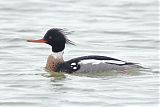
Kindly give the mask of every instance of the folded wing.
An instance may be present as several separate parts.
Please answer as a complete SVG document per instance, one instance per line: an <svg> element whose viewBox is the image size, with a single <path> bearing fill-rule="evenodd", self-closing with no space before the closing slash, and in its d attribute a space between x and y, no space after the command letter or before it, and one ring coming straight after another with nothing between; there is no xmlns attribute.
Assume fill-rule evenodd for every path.
<svg viewBox="0 0 160 107"><path fill-rule="evenodd" d="M58 66L58 70L64 72L68 73L79 72L98 72L102 71L102 72L106 71L115 70L121 70L130 69L136 67L137 67L139 66L135 64L137 63L132 63L120 60L115 58L104 56L98 56L92 55L90 56L84 56L75 58L68 61L66 61Z"/></svg>

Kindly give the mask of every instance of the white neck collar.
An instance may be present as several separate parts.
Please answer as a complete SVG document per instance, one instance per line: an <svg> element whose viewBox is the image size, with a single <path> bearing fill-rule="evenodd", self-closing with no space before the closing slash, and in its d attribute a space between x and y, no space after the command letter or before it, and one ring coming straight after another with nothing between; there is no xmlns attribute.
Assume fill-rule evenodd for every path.
<svg viewBox="0 0 160 107"><path fill-rule="evenodd" d="M62 52L52 52L51 56L52 55L55 59L63 59L63 55L64 51L60 51Z"/></svg>

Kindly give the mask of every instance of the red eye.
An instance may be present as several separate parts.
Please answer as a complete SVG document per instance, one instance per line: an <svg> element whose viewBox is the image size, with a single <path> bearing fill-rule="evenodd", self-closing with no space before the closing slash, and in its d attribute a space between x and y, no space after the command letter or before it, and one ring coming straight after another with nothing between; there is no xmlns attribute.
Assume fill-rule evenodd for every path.
<svg viewBox="0 0 160 107"><path fill-rule="evenodd" d="M52 36L49 36L49 39L52 39Z"/></svg>

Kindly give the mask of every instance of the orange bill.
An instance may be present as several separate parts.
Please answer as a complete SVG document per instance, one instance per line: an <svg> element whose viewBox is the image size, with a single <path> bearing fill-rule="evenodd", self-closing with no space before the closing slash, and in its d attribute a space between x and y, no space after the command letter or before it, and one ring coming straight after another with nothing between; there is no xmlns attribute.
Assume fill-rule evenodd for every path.
<svg viewBox="0 0 160 107"><path fill-rule="evenodd" d="M42 39L38 39L40 40L27 40L27 42L31 42L38 43L47 43L49 41Z"/></svg>

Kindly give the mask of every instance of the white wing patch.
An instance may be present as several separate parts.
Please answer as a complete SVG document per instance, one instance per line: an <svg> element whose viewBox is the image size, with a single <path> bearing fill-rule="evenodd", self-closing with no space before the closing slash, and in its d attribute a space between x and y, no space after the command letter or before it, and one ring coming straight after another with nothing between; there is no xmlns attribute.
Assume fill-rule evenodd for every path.
<svg viewBox="0 0 160 107"><path fill-rule="evenodd" d="M125 64L126 63L122 61L110 60L97 60L93 59L89 59L87 60L83 60L78 63L81 64L90 64L88 63L94 64L107 63L121 64Z"/></svg>
<svg viewBox="0 0 160 107"><path fill-rule="evenodd" d="M71 63L72 66L77 64L75 63Z"/></svg>
<svg viewBox="0 0 160 107"><path fill-rule="evenodd" d="M125 62L121 61L111 60L106 61L109 63L120 64L125 64Z"/></svg>
<svg viewBox="0 0 160 107"><path fill-rule="evenodd" d="M70 66L73 70L77 70L78 66L77 67L77 63L74 62L70 64Z"/></svg>
<svg viewBox="0 0 160 107"><path fill-rule="evenodd" d="M74 70L78 69L76 68L78 67L73 67Z"/></svg>

